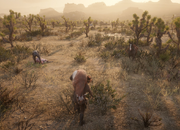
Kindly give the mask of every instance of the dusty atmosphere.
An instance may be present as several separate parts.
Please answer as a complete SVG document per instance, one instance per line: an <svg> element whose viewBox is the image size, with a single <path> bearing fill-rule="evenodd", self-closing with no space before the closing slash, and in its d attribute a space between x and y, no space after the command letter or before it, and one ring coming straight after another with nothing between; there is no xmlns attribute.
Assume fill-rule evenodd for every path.
<svg viewBox="0 0 180 130"><path fill-rule="evenodd" d="M64 8L66 12L59 13L52 8L42 9L39 14L24 16L12 9L4 17L4 11L0 21L0 129L3 130L180 130L180 52L179 48L180 40L180 9L168 14L163 14L163 6L160 14L154 17L152 10L144 10L137 2L133 1L134 5L139 5L136 7L128 7L124 10L114 12L112 17L103 18L102 16L107 14L107 12L101 15L95 14L90 15L87 11L94 10L94 7L97 3L84 8L84 12L77 12L75 5L79 3L72 4L74 7L71 13L68 2ZM94 96L86 95L87 103L84 113L84 124L81 126L80 114L74 108L74 103L72 97L74 89L70 77L76 69L84 69L94 82L88 83ZM34 49L39 52L41 59L46 59L48 63L34 63L32 56ZM122 6L123 0L115 5L107 5L110 13L112 7L118 7L118 4ZM165 5L169 2L175 7L180 7L180 4L166 0ZM137 13L132 11L136 9ZM99 3L100 7L103 4Z"/></svg>

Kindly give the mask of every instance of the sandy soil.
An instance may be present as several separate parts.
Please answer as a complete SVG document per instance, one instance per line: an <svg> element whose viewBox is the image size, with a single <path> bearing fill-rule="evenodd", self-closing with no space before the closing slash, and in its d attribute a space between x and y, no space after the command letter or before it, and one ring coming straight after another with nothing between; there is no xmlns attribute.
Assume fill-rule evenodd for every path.
<svg viewBox="0 0 180 130"><path fill-rule="evenodd" d="M155 104L157 100L157 96L160 88L163 88L163 80L153 80L147 75L141 73L135 74L132 73L128 74L122 70L121 65L122 58L129 59L125 57L118 59L111 58L106 62L100 58L100 47L87 47L85 42L88 38L84 35L72 40L59 40L57 36L52 36L44 37L38 41L25 42L26 45L30 45L33 43L37 44L39 43L49 45L50 53L47 55L40 55L44 58L53 62L38 67L30 66L33 62L32 56L20 62L19 67L23 68L23 71L29 70L33 70L39 74L37 85L38 86L28 97L26 104L23 109L28 108L32 113L34 106L43 106L48 112L31 121L36 123L32 130L80 130L78 129L89 130L114 129L119 130L143 130L144 129L142 122L139 124L131 118L141 118L138 113L138 109L145 110L152 107L151 103ZM109 80L114 89L116 89L118 96L121 96L128 93L128 94L119 104L116 110L111 110L107 115L103 116L98 115L91 104L89 105L85 113L85 119L86 123L84 126L80 127L75 119L79 118L71 115L64 116L57 119L51 118L54 111L53 105L57 99L58 94L65 88L73 89L69 78L73 71L80 68L85 69L92 78L94 82L90 84L90 86L95 84L100 81L104 81ZM158 115L162 120L162 125L148 128L146 129L155 130L180 130L180 97L179 93L175 93L171 95L160 95L158 98L158 102L157 106L154 110L155 115ZM13 124L21 120L25 120L29 118L31 114L17 110L4 122L5 125L9 124L9 129L17 129L17 127ZM8 80L3 80L2 85L12 87L20 85L21 73ZM87 59L85 63L77 64L74 58L78 51L82 51ZM146 93L152 97L152 102L149 101ZM120 77L120 73L124 73L125 78ZM82 48L82 41L86 45ZM17 42L18 45L23 43Z"/></svg>

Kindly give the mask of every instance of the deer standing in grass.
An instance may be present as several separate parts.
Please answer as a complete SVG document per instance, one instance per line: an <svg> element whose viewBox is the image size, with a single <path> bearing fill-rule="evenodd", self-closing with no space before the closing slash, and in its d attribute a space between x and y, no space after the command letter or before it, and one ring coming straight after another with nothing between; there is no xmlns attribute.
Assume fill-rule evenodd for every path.
<svg viewBox="0 0 180 130"><path fill-rule="evenodd" d="M84 119L84 114L86 107L87 102L85 96L87 91L88 92L89 92L92 97L93 95L89 86L88 83L90 83L92 80L90 76L87 76L86 71L81 69L74 71L72 75L70 77L70 81L71 79L74 89L73 97L74 109L79 111L77 112L80 113L80 124L81 126L84 124L83 117Z"/></svg>
<svg viewBox="0 0 180 130"><path fill-rule="evenodd" d="M132 40L129 40L129 46L126 51L128 54L130 59L131 56L134 61L134 59L137 53L138 49L138 47L134 44Z"/></svg>

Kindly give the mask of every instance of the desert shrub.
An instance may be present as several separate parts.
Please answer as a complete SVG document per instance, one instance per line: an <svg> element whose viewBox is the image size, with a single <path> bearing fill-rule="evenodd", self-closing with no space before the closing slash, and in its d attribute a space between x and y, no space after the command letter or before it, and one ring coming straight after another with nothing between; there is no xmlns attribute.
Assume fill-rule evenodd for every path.
<svg viewBox="0 0 180 130"><path fill-rule="evenodd" d="M13 91L11 90L6 89L8 88L2 87L0 84L0 120L6 112L12 108L12 105L15 101L16 103L16 100L15 95L12 96Z"/></svg>
<svg viewBox="0 0 180 130"><path fill-rule="evenodd" d="M143 123L144 127L146 128L150 126L159 126L163 123L161 123L162 118L157 117L159 116L154 116L154 115L153 111L149 111L143 112L139 110L141 109L138 109L139 114L141 118L140 119L136 118L132 118L133 120L138 122L139 123Z"/></svg>
<svg viewBox="0 0 180 130"><path fill-rule="evenodd" d="M15 65L15 63L10 61L6 62L6 63L2 65L2 68L5 70L9 69L10 67Z"/></svg>
<svg viewBox="0 0 180 130"><path fill-rule="evenodd" d="M6 28L2 30L2 33L6 35L9 35L9 30Z"/></svg>
<svg viewBox="0 0 180 130"><path fill-rule="evenodd" d="M95 40L89 40L87 46L90 47L96 46L96 44Z"/></svg>
<svg viewBox="0 0 180 130"><path fill-rule="evenodd" d="M15 48L14 46L12 50L13 54L21 54L19 53L24 54L25 54L25 56L26 58L28 54L29 55L32 51L28 46L22 45L24 46L16 45Z"/></svg>
<svg viewBox="0 0 180 130"><path fill-rule="evenodd" d="M103 46L107 47L105 48L110 50L114 49L116 44L114 40L110 40Z"/></svg>
<svg viewBox="0 0 180 130"><path fill-rule="evenodd" d="M77 37L83 34L83 30L81 29L82 30L72 32L69 36L66 37L67 40L71 40L69 39Z"/></svg>
<svg viewBox="0 0 180 130"><path fill-rule="evenodd" d="M105 28L102 30L106 33L109 33L110 32L110 28Z"/></svg>
<svg viewBox="0 0 180 130"><path fill-rule="evenodd" d="M150 45L146 42L148 41L142 40L144 41L140 40L138 42L139 47L140 46L148 46Z"/></svg>
<svg viewBox="0 0 180 130"><path fill-rule="evenodd" d="M106 35L104 36L103 37L104 42L105 41L111 39L111 37L107 35Z"/></svg>
<svg viewBox="0 0 180 130"><path fill-rule="evenodd" d="M26 57L30 57L29 56L32 52L32 50L27 46L26 46L22 45L24 46L16 45L12 50L13 55L17 56L16 57L16 62L18 63L22 60L28 58Z"/></svg>
<svg viewBox="0 0 180 130"><path fill-rule="evenodd" d="M46 28L44 32L43 31L42 36L50 36L54 34L52 33L51 30L52 29Z"/></svg>
<svg viewBox="0 0 180 130"><path fill-rule="evenodd" d="M131 30L126 30L126 33L124 33L128 36L132 36L133 35L133 31Z"/></svg>
<svg viewBox="0 0 180 130"><path fill-rule="evenodd" d="M103 39L102 40L102 35L100 33L96 33L98 34L95 34L95 43L96 41L97 45L101 45L101 43Z"/></svg>
<svg viewBox="0 0 180 130"><path fill-rule="evenodd" d="M97 110L103 115L105 115L109 109L116 109L118 104L119 104L119 103L126 95L123 96L119 98L117 98L116 90L111 88L113 87L110 85L110 81L107 81L107 84L105 85L102 83L97 83L96 85L92 86L91 87L92 92L94 96L93 97L92 99L89 99L89 103L94 105L97 106Z"/></svg>
<svg viewBox="0 0 180 130"><path fill-rule="evenodd" d="M66 40L70 40L71 38L70 34L69 36L66 36L65 38Z"/></svg>
<svg viewBox="0 0 180 130"><path fill-rule="evenodd" d="M38 50L40 54L49 54L49 51L50 45L38 43L39 44L34 43L32 44L33 50Z"/></svg>
<svg viewBox="0 0 180 130"><path fill-rule="evenodd" d="M111 56L109 51L103 51L100 55L101 58L105 60L109 58Z"/></svg>
<svg viewBox="0 0 180 130"><path fill-rule="evenodd" d="M126 33L126 29L124 28L123 28L119 31L121 31L121 33L125 34Z"/></svg>
<svg viewBox="0 0 180 130"><path fill-rule="evenodd" d="M118 39L115 41L115 45L119 48L122 48L124 43L125 43L125 41L124 37L120 37L120 39Z"/></svg>
<svg viewBox="0 0 180 130"><path fill-rule="evenodd" d="M13 69L14 74L16 74L16 75L20 73L23 69L18 68L20 67L15 66Z"/></svg>
<svg viewBox="0 0 180 130"><path fill-rule="evenodd" d="M73 89L67 88L65 89L63 89L57 96L57 101L56 105L58 105L55 107L59 107L61 111L61 113L66 114L66 115L69 114L73 114L75 113L74 109L74 105L72 101L74 100L72 98L73 94Z"/></svg>
<svg viewBox="0 0 180 130"><path fill-rule="evenodd" d="M30 32L32 33L27 33L28 35L33 36L42 35L42 34L41 30L34 30L32 31Z"/></svg>
<svg viewBox="0 0 180 130"><path fill-rule="evenodd" d="M5 61L11 58L12 56L12 55L9 50L4 49L1 45L0 48L0 62Z"/></svg>
<svg viewBox="0 0 180 130"><path fill-rule="evenodd" d="M100 33L96 33L98 34L92 35L89 36L89 40L87 46L91 47L96 46L102 45L101 44L103 40L103 38L101 34Z"/></svg>
<svg viewBox="0 0 180 130"><path fill-rule="evenodd" d="M165 62L166 60L167 62L170 58L170 52L166 51L166 52L159 55L159 59Z"/></svg>
<svg viewBox="0 0 180 130"><path fill-rule="evenodd" d="M21 83L22 87L26 90L30 90L31 89L32 90L36 88L36 83L38 79L38 74L36 72L32 71L27 71L23 73L22 74L22 78Z"/></svg>
<svg viewBox="0 0 180 130"><path fill-rule="evenodd" d="M121 50L114 50L112 54L110 55L113 56L116 58L120 58L121 56Z"/></svg>
<svg viewBox="0 0 180 130"><path fill-rule="evenodd" d="M125 70L129 75L130 72L137 73L139 72L141 65L140 63L136 62L134 62L130 59L123 59L122 62L121 66L123 70Z"/></svg>
<svg viewBox="0 0 180 130"><path fill-rule="evenodd" d="M16 39L18 41L32 41L32 36L31 36L27 33L23 33L19 36L16 36L15 40Z"/></svg>
<svg viewBox="0 0 180 130"><path fill-rule="evenodd" d="M102 27L97 27L98 32L102 32Z"/></svg>
<svg viewBox="0 0 180 130"><path fill-rule="evenodd" d="M86 60L82 52L78 52L80 53L76 54L76 57L73 59L79 63L86 62Z"/></svg>
<svg viewBox="0 0 180 130"><path fill-rule="evenodd" d="M77 37L83 34L83 31L81 30L73 32L69 35L71 35L71 37Z"/></svg>

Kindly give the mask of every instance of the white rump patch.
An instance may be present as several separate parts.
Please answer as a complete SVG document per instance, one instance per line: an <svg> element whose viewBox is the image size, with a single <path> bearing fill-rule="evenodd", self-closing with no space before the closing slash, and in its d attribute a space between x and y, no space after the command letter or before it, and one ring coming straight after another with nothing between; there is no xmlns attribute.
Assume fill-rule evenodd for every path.
<svg viewBox="0 0 180 130"><path fill-rule="evenodd" d="M132 44L130 44L130 50L132 50Z"/></svg>
<svg viewBox="0 0 180 130"><path fill-rule="evenodd" d="M74 80L75 77L77 73L77 70L73 72L72 79Z"/></svg>
<svg viewBox="0 0 180 130"><path fill-rule="evenodd" d="M81 98L79 95L79 101L82 101L84 99L82 95Z"/></svg>

